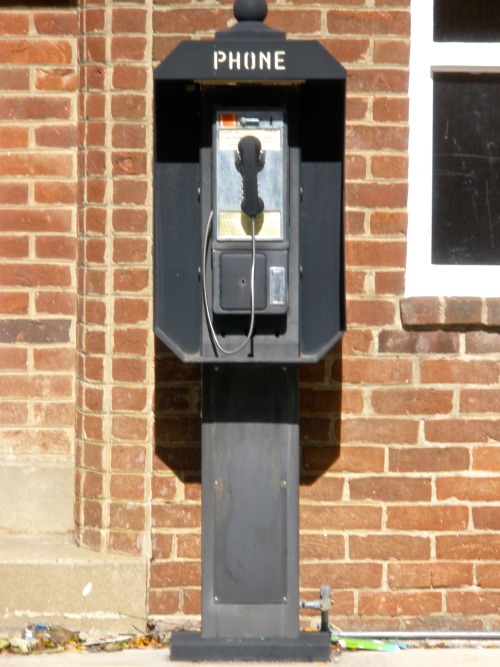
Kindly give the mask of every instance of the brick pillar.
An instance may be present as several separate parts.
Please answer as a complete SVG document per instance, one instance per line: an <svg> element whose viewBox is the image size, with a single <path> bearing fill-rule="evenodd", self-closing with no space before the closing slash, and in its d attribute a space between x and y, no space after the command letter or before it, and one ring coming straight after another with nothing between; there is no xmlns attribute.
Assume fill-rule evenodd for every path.
<svg viewBox="0 0 500 667"><path fill-rule="evenodd" d="M76 521L79 544L98 550L145 555L149 554L153 368L152 360L151 251L151 69L149 60L150 4L142 0L133 2L93 0L80 0L79 7L79 161L78 261L77 386Z"/></svg>

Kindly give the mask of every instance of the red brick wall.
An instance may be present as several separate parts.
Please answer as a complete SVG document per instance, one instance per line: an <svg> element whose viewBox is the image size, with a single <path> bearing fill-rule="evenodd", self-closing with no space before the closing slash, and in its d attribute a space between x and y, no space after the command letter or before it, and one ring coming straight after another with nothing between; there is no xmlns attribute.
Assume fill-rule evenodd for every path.
<svg viewBox="0 0 500 667"><path fill-rule="evenodd" d="M72 375L67 356L73 345L77 351L76 394L76 519L78 540L90 548L151 555L150 614L186 621L200 612L200 368L182 364L151 336L152 69L180 40L209 37L232 21L231 2L213 3L125 0L80 0L79 8L1 10L0 16L0 86L6 91L0 101L0 140L8 151L0 157L2 263L0 363L9 366L0 380L2 429L20 441L35 442L40 430L36 415L38 391L57 399L43 406L66 405L72 397ZM343 628L499 628L500 578L499 375L500 303L493 299L404 299L408 117L409 0L344 0L312 3L296 1L270 5L268 23L298 37L319 39L348 69L347 137L346 242L349 330L341 344L322 362L301 369L301 596L316 596L320 583L334 587L334 621ZM42 345L27 338L42 318L52 336L67 336ZM71 448L68 430L57 419L51 429ZM43 64L38 63L40 39L46 40ZM78 295L78 320L75 328L75 291ZM78 97L73 77L78 63Z"/></svg>
<svg viewBox="0 0 500 667"><path fill-rule="evenodd" d="M73 457L76 278L75 272L77 179L76 160L76 94L77 88L76 11L44 8L29 10L7 1L0 10L0 458L35 457L45 456L61 458Z"/></svg>

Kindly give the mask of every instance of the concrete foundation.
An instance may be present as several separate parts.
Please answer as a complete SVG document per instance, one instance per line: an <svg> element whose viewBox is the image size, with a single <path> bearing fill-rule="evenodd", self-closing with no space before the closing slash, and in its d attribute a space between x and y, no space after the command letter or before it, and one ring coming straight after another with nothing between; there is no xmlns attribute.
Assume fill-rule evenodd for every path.
<svg viewBox="0 0 500 667"><path fill-rule="evenodd" d="M30 536L0 535L0 629L12 632L24 628L28 623L59 624L76 631L81 631L86 635L103 637L109 634L134 632L134 628L145 629L147 614L147 560L143 558L95 553L78 548L69 536L52 535L48 536Z"/></svg>
<svg viewBox="0 0 500 667"><path fill-rule="evenodd" d="M12 533L66 533L72 530L74 526L73 508L74 500L74 463L72 459L59 459L51 463L26 457L20 457L15 460L0 460L0 530Z"/></svg>

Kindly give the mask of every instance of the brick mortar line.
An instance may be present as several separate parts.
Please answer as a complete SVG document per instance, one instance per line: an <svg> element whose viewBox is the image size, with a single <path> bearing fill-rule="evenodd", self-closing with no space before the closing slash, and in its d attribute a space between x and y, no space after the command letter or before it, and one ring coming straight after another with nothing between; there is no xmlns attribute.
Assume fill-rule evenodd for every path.
<svg viewBox="0 0 500 667"><path fill-rule="evenodd" d="M103 432L104 446L103 461L105 473L103 483L103 493L104 497L100 504L103 510L103 521L101 529L102 550L110 552L111 508L112 499L111 488L111 444L113 439L112 426L112 399L111 395L113 351L112 342L114 303L113 298L111 254L110 249L110 230L112 210L112 193L113 187L112 166L112 143L111 134L112 130L111 103L112 99L111 74L111 63L112 19L113 3L106 2L103 8L104 24L103 34L99 38L105 40L104 64L105 72L102 93L104 97L104 121L106 125L104 142L105 160L105 169L103 178L106 183L106 192L103 202L106 218L106 229L104 237L105 249L104 259L105 281L103 300L106 308L105 331L105 353L103 358L104 376L102 387L104 416Z"/></svg>
<svg viewBox="0 0 500 667"><path fill-rule="evenodd" d="M87 221L86 217L89 206L87 169L88 159L87 153L88 149L88 143L87 134L88 130L87 109L89 96L88 81L88 71L89 61L87 55L87 14L88 6L82 2L78 5L79 19L79 44L82 57L79 63L80 71L83 75L83 85L79 88L78 95L82 97L83 114L79 121L83 125L84 132L81 149L83 155L82 173L78 175L83 187L82 198L79 207L79 212L83 217L81 234L85 239L86 235ZM85 509L86 499L83 486L84 482L85 467L83 459L77 462L77 467L80 471L80 487L76 491L80 509L79 522L79 541L85 545ZM84 401L85 387L93 384L85 375L76 377L82 391L82 404L77 406L77 414L81 414L82 426L82 432L77 435L82 450L80 456L84 456L83 450L88 439L83 431L83 420L86 414ZM85 257L81 256L77 263L78 269L84 271L86 266ZM82 334L89 330L84 318L79 324ZM86 356L85 349L82 344L82 348L78 352L84 364ZM84 303L84 294L79 292L79 300ZM99 551L102 551L102 543Z"/></svg>
<svg viewBox="0 0 500 667"><path fill-rule="evenodd" d="M152 67L153 53L153 24L154 2L148 2L146 9L146 45L143 66L147 71L146 87L144 92L146 96L146 117L144 121L146 128L146 152L149 157L146 167L147 191L145 206L148 212L147 228L146 232L148 236L147 247L147 254L144 263L149 272L149 284L151 288L148 292L153 296L152 235L153 186L152 188L153 168L152 159L153 153L153 71ZM147 447L145 467L145 490L146 512L144 531L144 542L142 550L150 561L153 556L153 482L154 468L153 464L154 448L154 393L155 389L154 380L154 352L155 348L152 329L152 297L150 303L148 315L149 333L149 338L146 349L146 355L149 360L146 382L148 420ZM147 572L147 592L151 587L151 569L148 565ZM149 592L147 593L145 603L149 611Z"/></svg>

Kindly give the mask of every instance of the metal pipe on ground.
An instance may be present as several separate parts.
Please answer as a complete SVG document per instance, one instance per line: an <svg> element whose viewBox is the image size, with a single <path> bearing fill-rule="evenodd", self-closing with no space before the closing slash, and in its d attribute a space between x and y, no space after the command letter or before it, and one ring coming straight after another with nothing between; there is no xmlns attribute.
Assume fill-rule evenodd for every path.
<svg viewBox="0 0 500 667"><path fill-rule="evenodd" d="M462 631L370 631L366 632L358 631L349 632L339 631L334 633L339 639L348 638L378 639L385 640L397 639L406 640L461 640L466 641L471 640L482 641L486 640L493 641L500 641L500 632L490 631L476 631L472 632Z"/></svg>

